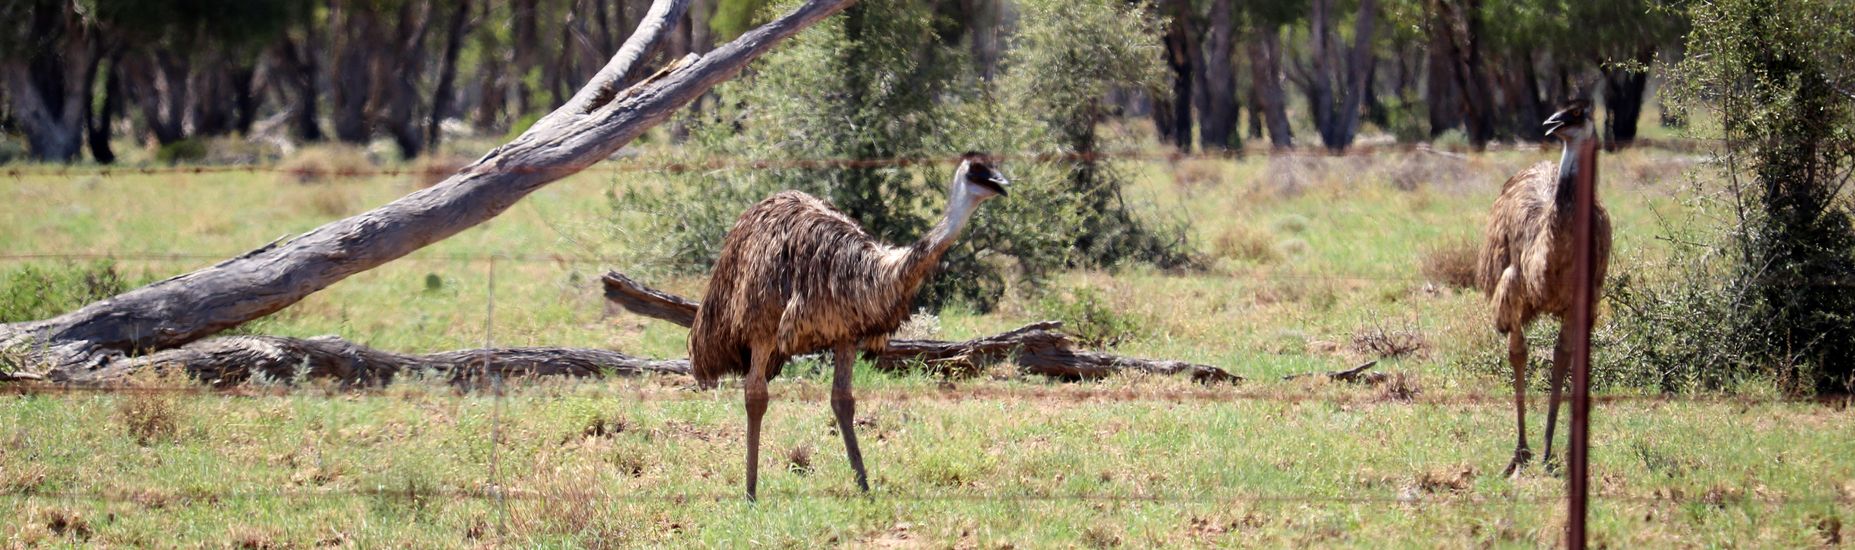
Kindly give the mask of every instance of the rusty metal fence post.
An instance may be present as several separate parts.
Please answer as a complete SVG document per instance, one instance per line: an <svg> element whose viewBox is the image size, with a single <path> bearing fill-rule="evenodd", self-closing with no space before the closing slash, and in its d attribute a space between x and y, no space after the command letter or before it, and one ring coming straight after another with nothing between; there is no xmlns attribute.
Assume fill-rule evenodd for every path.
<svg viewBox="0 0 1855 550"><path fill-rule="evenodd" d="M1569 331L1571 382L1570 424L1567 459L1567 519L1566 546L1573 550L1584 550L1587 541L1586 523L1588 515L1588 451L1590 342L1597 285L1595 278L1593 230L1596 174L1598 170L1597 154L1593 154L1587 170L1574 174L1575 202L1573 218L1573 233L1575 248L1573 268L1574 290L1570 316L1562 330Z"/></svg>

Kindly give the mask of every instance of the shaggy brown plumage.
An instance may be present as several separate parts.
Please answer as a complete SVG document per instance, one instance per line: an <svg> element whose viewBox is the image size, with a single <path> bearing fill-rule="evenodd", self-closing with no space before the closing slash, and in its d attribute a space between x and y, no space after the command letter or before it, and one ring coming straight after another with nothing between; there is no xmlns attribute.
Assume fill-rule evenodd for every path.
<svg viewBox="0 0 1855 550"><path fill-rule="evenodd" d="M783 191L749 208L730 230L689 334L692 373L701 387L713 387L722 375L743 375L749 423L747 492L750 499L755 496L760 419L767 405L766 384L792 355L832 349L835 365L832 404L860 488L867 491L867 478L853 432L854 398L851 393L851 369L857 349L879 350L907 318L912 299L982 201L1005 194L1006 181L989 168L978 154L967 154L950 185L948 214L930 233L911 246L896 247L877 241L847 216L820 199L797 191Z"/></svg>
<svg viewBox="0 0 1855 550"><path fill-rule="evenodd" d="M795 190L778 193L746 210L728 234L689 338L693 375L704 387L712 387L722 375L747 375L756 343L771 346L767 377L774 379L789 356L831 349L842 342L856 342L860 349L881 349L889 336L907 319L914 292L938 262L946 247L920 241L909 247L893 247L874 239L850 218L821 199Z"/></svg>
<svg viewBox="0 0 1855 550"><path fill-rule="evenodd" d="M1477 261L1477 284L1491 301L1495 330L1509 337L1509 360L1514 372L1519 443L1505 473L1510 475L1531 458L1525 433L1526 328L1543 315L1563 321L1572 308L1575 278L1573 273L1574 241L1572 226L1576 172L1594 169L1598 143L1585 100L1573 101L1547 121L1551 134L1564 142L1561 163L1541 162L1508 179L1494 204ZM1601 285L1607 269L1612 233L1610 219L1601 205L1594 205L1592 228L1595 280ZM1563 330L1554 354L1546 435L1546 457L1549 462L1559 395L1568 361ZM1595 173L1587 180L1595 184Z"/></svg>

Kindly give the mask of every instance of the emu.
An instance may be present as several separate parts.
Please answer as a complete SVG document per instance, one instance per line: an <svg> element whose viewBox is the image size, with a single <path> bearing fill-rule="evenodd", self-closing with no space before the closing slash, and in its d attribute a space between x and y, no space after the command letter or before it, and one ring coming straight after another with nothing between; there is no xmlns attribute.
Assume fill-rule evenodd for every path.
<svg viewBox="0 0 1855 550"><path fill-rule="evenodd" d="M749 500L755 499L762 418L768 406L767 384L792 356L830 349L835 360L831 404L859 489L868 492L868 480L854 431L853 363L857 350L880 350L908 316L910 302L982 202L1007 194L1008 182L977 153L968 152L954 173L944 218L925 236L910 246L897 247L880 242L827 202L798 191L782 191L747 209L729 231L689 336L691 371L701 388L714 388L720 375L743 375L747 422L746 492Z"/></svg>
<svg viewBox="0 0 1855 550"><path fill-rule="evenodd" d="M1571 100L1545 122L1546 135L1560 139L1563 148L1560 163L1540 162L1507 180L1493 206L1477 261L1477 283L1492 304L1495 329L1508 337L1508 360L1512 366L1517 421L1517 442L1513 457L1503 474L1512 477L1532 456L1526 437L1526 393L1527 353L1526 328L1542 315L1556 317L1562 324L1572 307L1575 279L1572 266L1575 246L1572 228L1575 186L1582 172L1595 169L1598 141L1591 119L1589 100ZM1570 359L1562 329L1553 353L1545 434L1545 463L1551 463L1553 434L1560 396ZM1607 269L1612 233L1610 219L1601 205L1594 205L1592 234L1595 279L1600 285ZM1586 180L1595 185L1597 175L1592 172Z"/></svg>

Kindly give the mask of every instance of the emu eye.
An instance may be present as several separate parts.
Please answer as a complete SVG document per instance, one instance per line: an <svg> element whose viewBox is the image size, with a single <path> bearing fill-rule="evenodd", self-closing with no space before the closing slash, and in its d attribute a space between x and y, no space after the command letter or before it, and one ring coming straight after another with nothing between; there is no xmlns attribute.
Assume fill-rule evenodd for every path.
<svg viewBox="0 0 1855 550"><path fill-rule="evenodd" d="M991 175L991 171L986 165L974 162L970 165L967 172L967 178L971 181L976 183L989 181Z"/></svg>

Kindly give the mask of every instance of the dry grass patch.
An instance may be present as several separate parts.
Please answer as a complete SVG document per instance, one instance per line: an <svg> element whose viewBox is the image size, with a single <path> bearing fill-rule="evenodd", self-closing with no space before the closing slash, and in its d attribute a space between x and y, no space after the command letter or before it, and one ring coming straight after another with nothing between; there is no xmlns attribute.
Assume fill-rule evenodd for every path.
<svg viewBox="0 0 1855 550"><path fill-rule="evenodd" d="M377 168L363 149L341 145L326 145L304 148L279 165L279 172L286 182L304 185L326 183L334 180L360 177L374 172Z"/></svg>
<svg viewBox="0 0 1855 550"><path fill-rule="evenodd" d="M1175 186L1180 189L1189 192L1213 187L1222 182L1224 169L1223 161L1204 159L1190 159L1180 161L1172 164L1170 172Z"/></svg>
<svg viewBox="0 0 1855 550"><path fill-rule="evenodd" d="M1426 280L1453 288L1462 289L1472 289L1476 288L1477 245L1469 239L1456 239L1425 247L1420 258L1420 272Z"/></svg>
<svg viewBox="0 0 1855 550"><path fill-rule="evenodd" d="M1213 253L1217 258L1266 264L1280 260L1283 254L1275 247L1273 235L1265 231L1260 231L1244 225L1236 225L1227 229L1216 237L1213 243Z"/></svg>
<svg viewBox="0 0 1855 550"><path fill-rule="evenodd" d="M308 205L312 211L321 216L331 218L344 217L354 210L356 200L353 192L341 185L327 185L319 187L308 195Z"/></svg>
<svg viewBox="0 0 1855 550"><path fill-rule="evenodd" d="M173 440L178 433L179 415L176 405L171 397L147 393L137 393L119 400L116 417L128 435L136 440L138 444L145 446Z"/></svg>

